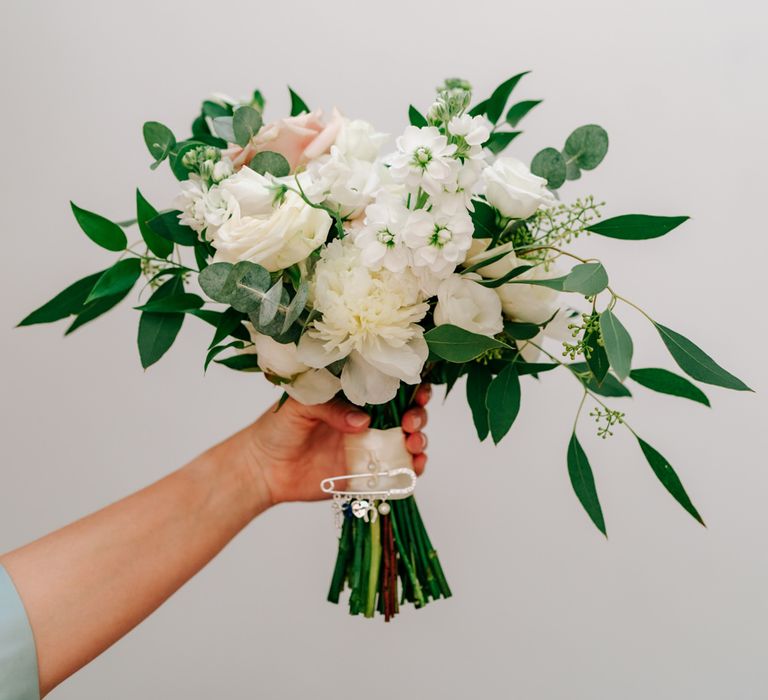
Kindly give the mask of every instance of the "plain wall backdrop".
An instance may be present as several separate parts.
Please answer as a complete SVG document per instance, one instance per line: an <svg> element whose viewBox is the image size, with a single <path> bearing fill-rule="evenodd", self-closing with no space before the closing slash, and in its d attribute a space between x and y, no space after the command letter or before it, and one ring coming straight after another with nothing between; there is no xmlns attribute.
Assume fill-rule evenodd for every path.
<svg viewBox="0 0 768 700"><path fill-rule="evenodd" d="M768 543L764 273L766 251L766 9L757 1L711 2L378 2L330 0L321 3L5 1L0 12L2 241L0 551L13 548L117 499L163 475L256 417L278 394L263 378L216 367L203 376L202 363L211 328L190 317L173 349L144 374L134 345L138 316L129 302L63 341L63 325L12 329L24 315L70 283L109 264L113 256L90 243L72 219L67 200L117 219L130 218L137 184L154 203L170 203L176 184L165 167L151 173L140 129L145 119L161 120L183 136L202 99L214 91L244 96L258 86L267 97L267 119L288 113L287 82L312 106L338 107L395 135L405 126L409 102L425 110L442 78L459 74L474 83L478 99L511 74L531 68L514 95L544 101L523 123L524 133L509 151L528 161L542 146L559 145L576 125L599 122L610 133L611 149L602 166L561 190L565 200L590 193L607 202L605 216L623 213L691 214L692 220L663 239L640 243L591 238L579 247L603 258L616 288L695 341L759 392L743 395L708 387L713 409L636 388L634 401L620 400L634 427L672 461L709 528L699 527L658 484L629 433L598 441L586 416L578 430L592 461L609 531L607 542L593 527L570 490L564 454L580 390L563 373L526 381L521 416L501 447L478 446L461 386L443 406L439 390L431 407L428 473L419 485L420 505L454 591L453 599L405 612L390 625L354 618L324 601L336 547L329 504L281 506L258 519L210 565L147 621L52 695L61 700L160 698L467 698L488 694L528 700L755 699L768 697ZM637 366L674 366L653 329L629 309L621 314L635 337Z"/></svg>

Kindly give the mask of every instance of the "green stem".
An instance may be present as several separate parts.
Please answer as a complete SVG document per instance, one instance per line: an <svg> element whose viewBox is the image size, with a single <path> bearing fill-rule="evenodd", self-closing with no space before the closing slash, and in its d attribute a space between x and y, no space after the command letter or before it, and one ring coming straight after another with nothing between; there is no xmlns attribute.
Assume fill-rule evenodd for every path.
<svg viewBox="0 0 768 700"><path fill-rule="evenodd" d="M382 553L381 538L381 525L378 517L370 524L370 538L371 544L370 561L365 612L365 616L370 618L374 616L376 607L376 598L379 588L379 577Z"/></svg>
<svg viewBox="0 0 768 700"><path fill-rule="evenodd" d="M412 586L417 607L421 607L426 604L421 587L409 558L409 554L405 549L403 541L400 536L395 511L399 509L396 507L398 502L393 502L390 514L394 535L394 539L409 580Z"/></svg>
<svg viewBox="0 0 768 700"><path fill-rule="evenodd" d="M328 600L333 603L338 604L341 592L343 588L349 561L353 551L353 525L351 517L344 517L336 562L328 595Z"/></svg>

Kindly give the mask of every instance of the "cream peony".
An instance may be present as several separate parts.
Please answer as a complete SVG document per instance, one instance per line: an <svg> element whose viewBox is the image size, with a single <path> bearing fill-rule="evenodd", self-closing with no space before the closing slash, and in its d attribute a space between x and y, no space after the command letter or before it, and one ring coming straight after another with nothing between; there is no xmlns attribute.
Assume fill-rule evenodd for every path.
<svg viewBox="0 0 768 700"><path fill-rule="evenodd" d="M298 347L298 359L310 367L321 368L346 357L341 376L341 386L349 400L359 405L384 403L394 397L401 381L417 385L428 351L422 328L418 324L428 310L428 305L422 301L417 280L407 270L397 274L384 269L374 271L361 264L361 250L347 239L334 241L323 250L311 286L311 301L315 311L322 315L303 334Z"/></svg>
<svg viewBox="0 0 768 700"><path fill-rule="evenodd" d="M437 292L438 301L434 311L434 320L436 325L449 324L457 326L473 333L492 336L502 331L503 325L501 302L495 291L478 284L479 275L472 277L471 273L466 275L453 274L439 285Z"/></svg>
<svg viewBox="0 0 768 700"><path fill-rule="evenodd" d="M303 260L326 240L332 221L327 212L310 206L298 195L291 191L286 192L281 201L275 202L275 187L269 179L245 167L238 174L219 185L223 195L227 198L232 214L221 226L209 229L208 236L216 251L213 261L234 263L245 260L260 264L270 271L278 271Z"/></svg>
<svg viewBox="0 0 768 700"><path fill-rule="evenodd" d="M555 201L552 195L546 188L546 179L533 175L523 162L513 157L498 157L493 164L484 170L482 176L485 187L485 194L487 201L504 216L510 218L525 219L531 216L541 207L551 206Z"/></svg>
<svg viewBox="0 0 768 700"><path fill-rule="evenodd" d="M306 405L320 404L330 400L341 389L339 379L325 369L312 369L298 360L296 344L281 344L270 337L257 332L251 323L247 322L245 324L249 331L253 345L242 352L257 353L257 360L259 367L264 373L283 380L280 386L293 398Z"/></svg>

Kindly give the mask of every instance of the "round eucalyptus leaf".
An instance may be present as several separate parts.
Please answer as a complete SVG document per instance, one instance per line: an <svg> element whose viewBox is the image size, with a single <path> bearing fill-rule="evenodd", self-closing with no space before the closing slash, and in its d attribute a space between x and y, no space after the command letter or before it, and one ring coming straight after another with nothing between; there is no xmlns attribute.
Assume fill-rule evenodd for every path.
<svg viewBox="0 0 768 700"><path fill-rule="evenodd" d="M534 157L531 163L531 172L546 179L549 188L555 190L562 186L566 180L566 164L564 159L560 152L555 149L550 147L544 149L538 153Z"/></svg>
<svg viewBox="0 0 768 700"><path fill-rule="evenodd" d="M201 271L198 277L198 281L202 289L207 296L214 301L224 303L228 303L229 295L224 293L224 287L226 282L233 267L231 263L219 262L210 264Z"/></svg>
<svg viewBox="0 0 768 700"><path fill-rule="evenodd" d="M268 173L276 177L283 177L290 174L290 165L284 156L276 152L268 151L264 151L256 154L250 162L249 167L256 172L262 175Z"/></svg>
<svg viewBox="0 0 768 700"><path fill-rule="evenodd" d="M585 125L574 130L565 142L564 154L568 162L575 162L582 169L591 170L598 166L607 153L609 142L607 132L601 127L597 125Z"/></svg>

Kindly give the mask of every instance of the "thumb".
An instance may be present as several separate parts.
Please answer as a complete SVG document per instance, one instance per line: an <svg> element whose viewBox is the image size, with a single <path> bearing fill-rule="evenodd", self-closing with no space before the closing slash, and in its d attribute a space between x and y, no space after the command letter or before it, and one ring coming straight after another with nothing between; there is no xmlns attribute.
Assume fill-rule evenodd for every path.
<svg viewBox="0 0 768 700"><path fill-rule="evenodd" d="M355 406L341 399L335 399L327 403L314 405L299 405L298 411L301 416L320 421L343 433L358 433L367 429L370 423L370 416Z"/></svg>

